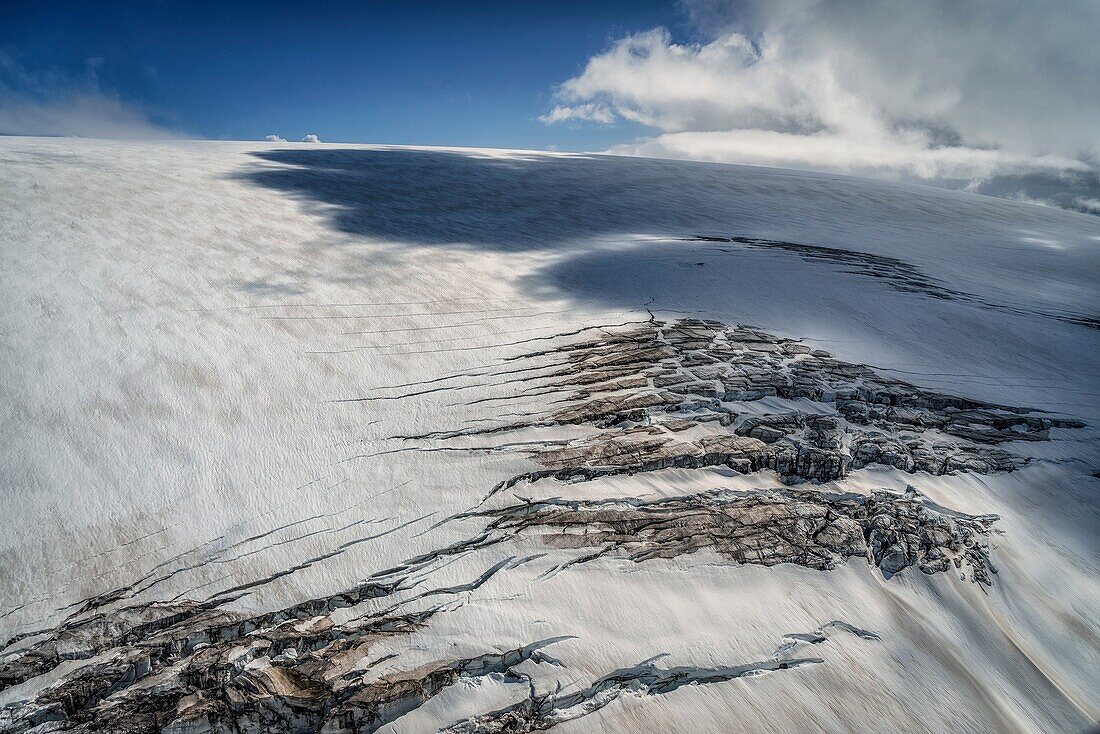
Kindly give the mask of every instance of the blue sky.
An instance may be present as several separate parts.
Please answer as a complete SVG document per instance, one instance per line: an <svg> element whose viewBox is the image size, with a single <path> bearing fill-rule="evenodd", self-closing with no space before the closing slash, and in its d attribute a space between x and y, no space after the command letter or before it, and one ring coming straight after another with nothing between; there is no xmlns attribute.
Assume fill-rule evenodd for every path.
<svg viewBox="0 0 1100 734"><path fill-rule="evenodd" d="M366 2L215 2L163 0L144 2L3 2L0 11L0 45L17 69L4 80L10 91L50 96L51 86L94 87L157 122L196 137L219 139L259 139L272 132L292 140L314 132L327 141L578 149L599 149L644 134L637 125L547 125L536 119L551 107L554 87L582 70L586 61L624 35L658 26L687 34L686 15L674 0L447 2L373 0Z"/></svg>
<svg viewBox="0 0 1100 734"><path fill-rule="evenodd" d="M0 134L260 140L273 133L293 142L315 133L322 141L594 151L785 167L919 181L1100 214L1100 45L1096 41L1100 4L1095 0L1063 0L1061 13L1033 1L883 0L362 0L355 2L159 0L0 0Z"/></svg>

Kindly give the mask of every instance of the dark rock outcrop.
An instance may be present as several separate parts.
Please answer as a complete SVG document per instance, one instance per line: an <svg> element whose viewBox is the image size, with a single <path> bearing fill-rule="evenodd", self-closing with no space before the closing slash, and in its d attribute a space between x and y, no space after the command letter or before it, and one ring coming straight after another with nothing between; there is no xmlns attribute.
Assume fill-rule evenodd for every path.
<svg viewBox="0 0 1100 734"><path fill-rule="evenodd" d="M552 389L565 395L545 417L483 429L431 434L422 438L468 437L546 426L589 426L596 433L567 442L520 448L545 468L503 482L497 489L549 477L575 480L664 469L725 466L745 473L772 469L786 482L833 481L866 466L883 465L911 473L948 474L959 472L988 473L1016 470L1029 460L998 446L1013 441L1048 441L1051 428L1075 428L1083 424L1016 407L996 405L936 392L885 376L868 367L844 362L797 342L745 327L730 327L715 321L687 320L664 323L658 321L607 331L600 337L568 343L515 358L519 361L559 358L550 372L523 380L526 390Z"/></svg>
<svg viewBox="0 0 1100 734"><path fill-rule="evenodd" d="M623 501L590 502L558 500L524 503L482 513L496 519L490 526L494 531L538 533L545 543L559 548L601 548L600 555L617 555L639 562L708 550L737 563L771 566L785 562L822 570L831 570L851 557L862 557L889 576L913 566L928 575L966 567L975 581L989 586L993 570L984 539L996 518L992 516L968 516L936 506L911 489L902 495L881 490L869 496L793 489L760 492L716 492L651 502Z"/></svg>

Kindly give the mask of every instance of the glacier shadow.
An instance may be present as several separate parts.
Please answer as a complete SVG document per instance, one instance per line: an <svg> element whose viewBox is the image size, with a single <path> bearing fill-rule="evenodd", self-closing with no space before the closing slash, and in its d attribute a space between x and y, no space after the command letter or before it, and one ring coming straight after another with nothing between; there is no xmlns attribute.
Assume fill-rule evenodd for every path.
<svg viewBox="0 0 1100 734"><path fill-rule="evenodd" d="M1026 307L1015 297L1020 291L1042 296L1047 281L1066 272L1065 257L1081 260L1070 272L1085 273L1092 264L1085 249L1007 248L996 245L1006 234L1005 214L1019 215L1035 227L1063 225L1066 213L943 190L807 172L621 156L397 148L304 148L252 151L259 162L234 176L313 206L336 231L416 247L467 248L506 252L555 251L561 256L530 280L533 293L567 292L578 299L634 308L654 299L706 312L724 304L769 303L804 303L809 319L838 309L836 296L822 298L824 282L855 277L872 293L845 300L845 314L867 312L868 299L894 301L898 296L913 295L971 305L975 310L1040 318L1098 329L1100 317L1068 299L1065 283ZM993 287L960 288L958 272L976 258L955 256L978 248L991 256L981 262L1007 271L1019 288L1006 288L995 278ZM1069 233L1077 240L1090 228L1076 232L1089 218L1081 216ZM692 252L703 252L710 265L692 266ZM612 241L635 246L606 248ZM637 242L635 234L660 240ZM930 211L937 225L929 232ZM700 268L687 276L682 267Z"/></svg>
<svg viewBox="0 0 1100 734"><path fill-rule="evenodd" d="M741 215L735 203L746 187L737 167L703 163L597 155L493 154L409 149L280 149L250 154L275 166L254 166L237 177L321 207L336 231L418 245L441 245L516 251L554 247L607 234L680 234L693 231L703 222L722 222L727 229L735 226ZM815 184L807 175L790 172L780 178L806 178L806 184Z"/></svg>

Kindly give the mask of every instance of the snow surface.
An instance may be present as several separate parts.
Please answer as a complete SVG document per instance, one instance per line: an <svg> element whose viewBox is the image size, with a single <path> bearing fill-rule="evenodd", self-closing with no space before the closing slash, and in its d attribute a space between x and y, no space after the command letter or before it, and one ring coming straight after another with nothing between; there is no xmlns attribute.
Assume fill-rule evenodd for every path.
<svg viewBox="0 0 1100 734"><path fill-rule="evenodd" d="M276 608L348 587L371 573L458 540L461 525L434 523L479 503L488 488L530 466L519 456L412 451L386 454L388 436L449 428L493 416L499 404L449 405L436 394L389 402L338 402L397 385L469 370L519 352L509 342L662 313L751 324L924 386L1100 423L1100 331L1079 322L1100 318L1100 220L1085 215L944 190L793 171L613 157L484 150L194 142L140 143L0 137L0 403L2 407L0 630L4 636L59 623L80 600L130 584L159 567L179 570L126 602L197 598L304 564L236 602L242 609ZM646 697L626 695L560 731L1076 731L1100 723L1100 449L1092 426L1026 448L1041 460L1011 475L929 477L866 469L837 484L847 491L914 484L935 501L964 512L1001 515L993 558L1001 571L989 592L949 574L883 576L855 561L827 574L796 566L733 566L705 553L645 564L606 558L542 579L553 558L512 568L463 598L464 605L411 637L394 638L394 667L569 634L552 652L566 667L532 666L531 673L568 688L664 653L667 665L714 666L767 659L787 633L808 632L837 619L880 633L880 642L839 635L813 650L826 664ZM966 298L950 300L898 289L858 268L778 250L690 240L694 235L756 237L895 258ZM675 496L708 486L774 486L774 478L672 470L554 489L560 496ZM505 681L478 679L451 689L390 725L393 731L429 731L525 695ZM443 566L432 583L467 583L495 561L547 552L532 539ZM494 394L491 387L470 389L469 400ZM2 694L13 701L39 683ZM508 409L540 404L534 395Z"/></svg>

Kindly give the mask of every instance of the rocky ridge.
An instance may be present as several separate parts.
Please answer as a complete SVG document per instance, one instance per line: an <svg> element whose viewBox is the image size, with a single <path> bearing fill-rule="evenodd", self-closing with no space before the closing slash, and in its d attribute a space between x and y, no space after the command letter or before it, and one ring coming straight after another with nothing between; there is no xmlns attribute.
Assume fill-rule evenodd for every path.
<svg viewBox="0 0 1100 734"><path fill-rule="evenodd" d="M511 372L527 372L514 396L548 395L550 404L562 406L535 417L483 428L442 431L394 438L418 441L481 437L547 427L582 427L590 430L580 437L487 447L525 452L543 468L503 481L494 491L545 478L576 480L673 468L727 467L743 473L773 470L787 483L836 481L861 468L876 465L935 475L1013 471L1027 464L1028 458L1000 447L1005 443L1049 440L1051 429L1082 427L1081 423L1018 407L991 404L936 392L886 376L870 367L843 362L820 350L755 329L693 319L666 322L654 321L600 332L597 336L514 357Z"/></svg>
<svg viewBox="0 0 1100 734"><path fill-rule="evenodd" d="M789 489L763 492L709 492L690 496L646 502L624 500L590 501L547 500L518 504L482 513L495 519L490 528L497 532L537 532L546 545L569 549L600 548L600 552L572 560L570 565L610 554L638 562L709 550L732 562L769 566L792 563L819 570L832 570L850 557L863 557L888 576L914 566L927 575L967 567L973 580L988 586L996 570L989 560L987 537L996 516L970 516L937 507L911 488L903 495L879 490L870 496Z"/></svg>

